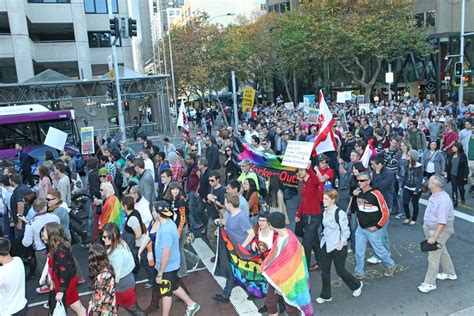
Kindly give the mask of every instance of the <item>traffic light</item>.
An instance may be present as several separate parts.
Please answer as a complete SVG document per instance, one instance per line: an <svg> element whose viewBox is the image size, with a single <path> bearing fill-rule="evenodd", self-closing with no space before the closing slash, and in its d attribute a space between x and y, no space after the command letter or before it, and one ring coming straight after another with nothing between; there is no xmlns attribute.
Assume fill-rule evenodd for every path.
<svg viewBox="0 0 474 316"><path fill-rule="evenodd" d="M462 72L462 63L460 62L456 62L455 65L455 76L461 76Z"/></svg>
<svg viewBox="0 0 474 316"><path fill-rule="evenodd" d="M454 84L455 86L459 86L461 83L461 78L460 77L456 77L455 79L454 77Z"/></svg>
<svg viewBox="0 0 474 316"><path fill-rule="evenodd" d="M113 84L112 82L107 85L106 96L109 99L114 99L114 93Z"/></svg>
<svg viewBox="0 0 474 316"><path fill-rule="evenodd" d="M125 112L126 111L130 110L129 109L129 101L124 101L123 104Z"/></svg>
<svg viewBox="0 0 474 316"><path fill-rule="evenodd" d="M110 27L111 36L116 37L120 37L120 32L119 21L117 17L116 17L112 19L109 19Z"/></svg>
<svg viewBox="0 0 474 316"><path fill-rule="evenodd" d="M131 18L129 18L128 21L128 29L129 37L136 37L137 35L137 21Z"/></svg>

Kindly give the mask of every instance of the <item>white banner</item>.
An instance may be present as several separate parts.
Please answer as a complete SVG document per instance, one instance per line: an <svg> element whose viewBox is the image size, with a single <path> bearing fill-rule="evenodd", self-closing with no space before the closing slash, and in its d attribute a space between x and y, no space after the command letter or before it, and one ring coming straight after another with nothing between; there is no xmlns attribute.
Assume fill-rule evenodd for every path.
<svg viewBox="0 0 474 316"><path fill-rule="evenodd" d="M352 92L350 91L344 91L342 92L337 92L337 97L336 102L339 103L345 103L345 101L351 101L352 97Z"/></svg>
<svg viewBox="0 0 474 316"><path fill-rule="evenodd" d="M282 165L285 166L294 167L304 169L306 169L313 147L313 143L309 142L289 141L288 145L286 149L285 154L283 157Z"/></svg>
<svg viewBox="0 0 474 316"><path fill-rule="evenodd" d="M60 130L53 127L49 127L44 144L45 145L52 147L61 151L63 151L65 146L68 134Z"/></svg>

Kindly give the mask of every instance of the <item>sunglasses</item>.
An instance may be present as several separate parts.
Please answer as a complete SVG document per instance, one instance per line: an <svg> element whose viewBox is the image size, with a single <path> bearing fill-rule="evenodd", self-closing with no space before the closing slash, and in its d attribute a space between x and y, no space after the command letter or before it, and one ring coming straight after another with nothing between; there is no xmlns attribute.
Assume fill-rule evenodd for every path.
<svg viewBox="0 0 474 316"><path fill-rule="evenodd" d="M209 182L215 182L217 180L209 179Z"/></svg>
<svg viewBox="0 0 474 316"><path fill-rule="evenodd" d="M100 175L101 178L107 178L107 175Z"/></svg>
<svg viewBox="0 0 474 316"><path fill-rule="evenodd" d="M359 180L358 178L358 181L359 183L368 181L370 179L361 179Z"/></svg>
<svg viewBox="0 0 474 316"><path fill-rule="evenodd" d="M197 152L197 150L196 149L192 149L191 152Z"/></svg>
<svg viewBox="0 0 474 316"><path fill-rule="evenodd" d="M50 201L52 201L56 199L57 198L48 198L45 200Z"/></svg>

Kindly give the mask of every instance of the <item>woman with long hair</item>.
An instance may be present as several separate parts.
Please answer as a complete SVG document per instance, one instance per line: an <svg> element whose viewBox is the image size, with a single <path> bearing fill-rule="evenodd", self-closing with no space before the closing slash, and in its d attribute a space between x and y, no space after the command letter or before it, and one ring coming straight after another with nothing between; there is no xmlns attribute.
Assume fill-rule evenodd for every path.
<svg viewBox="0 0 474 316"><path fill-rule="evenodd" d="M52 315L58 301L62 301L64 307L70 306L77 315L86 316L86 311L79 299L77 284L78 278L76 274L76 269L72 252L71 244L64 232L60 224L52 222L46 224L41 232L41 237L43 241L47 246L48 255L48 259L47 263L49 276L51 281L50 285L49 306L49 314Z"/></svg>
<svg viewBox="0 0 474 316"><path fill-rule="evenodd" d="M135 292L135 278L132 272L135 267L134 259L131 251L124 240L122 238L118 226L114 223L109 222L103 227L102 238L110 261L115 272L116 305L124 307L127 311L133 315L146 315L137 304L137 300Z"/></svg>
<svg viewBox="0 0 474 316"><path fill-rule="evenodd" d="M269 186L268 193L266 199L267 204L269 212L282 212L285 216L285 222L288 226L290 223L287 213L286 205L284 197L283 186L280 180L279 175L272 175L269 180Z"/></svg>
<svg viewBox="0 0 474 316"><path fill-rule="evenodd" d="M347 240L350 235L350 230L349 225L345 211L341 210L336 204L339 196L336 190L332 189L323 192L323 202L325 209L323 213L323 231L321 239L321 259L320 263L321 267L322 287L320 296L316 299L316 303L321 304L332 300L331 291L331 266L333 261L337 274L342 280L353 292L353 297L359 297L363 286L362 281L358 281L351 273L346 270L345 265L347 254Z"/></svg>
<svg viewBox="0 0 474 316"><path fill-rule="evenodd" d="M108 316L117 315L115 285L115 275L113 267L108 258L107 251L103 245L99 244L93 244L89 250L88 257L89 277L91 280L91 286L92 292L88 307L88 314L91 315L97 314L101 316Z"/></svg>
<svg viewBox="0 0 474 316"><path fill-rule="evenodd" d="M465 190L464 186L467 184L467 180L469 173L468 160L466 155L464 152L463 145L459 142L455 142L452 147L452 155L448 156L448 162L446 172L447 179L451 182L452 188L452 197L454 202L454 206L457 206L458 202L458 191L459 191L462 204L465 204Z"/></svg>
<svg viewBox="0 0 474 316"><path fill-rule="evenodd" d="M415 225L417 220L419 209L419 200L421 196L421 188L423 180L423 168L422 164L418 162L419 155L417 150L412 149L408 152L407 157L408 161L408 165L405 171L405 177L403 185L403 206L405 213L406 218L403 222L403 224L408 225ZM413 213L411 217L410 212L409 204L411 200L413 208Z"/></svg>
<svg viewBox="0 0 474 316"><path fill-rule="evenodd" d="M240 169L238 165L234 159L232 153L232 147L228 146L226 146L224 151L225 159L224 163L225 171L225 181L226 185L230 180L237 179L240 173Z"/></svg>
<svg viewBox="0 0 474 316"><path fill-rule="evenodd" d="M403 185L405 178L405 172L408 166L408 152L412 149L410 143L405 140L400 141L400 146L401 154L398 160L398 169L396 177L397 177L397 181L399 189L398 202L399 213L394 217L397 219L402 219L405 215L403 205Z"/></svg>
<svg viewBox="0 0 474 316"><path fill-rule="evenodd" d="M147 274L148 282L145 286L145 288L153 288L152 297L150 305L145 311L145 313L149 314L159 309L159 303L161 298L159 290L159 286L156 284L155 280L157 272L155 268L155 250L154 246L156 239L157 233L160 227L160 226L157 202L153 202L151 209L152 213L152 220L149 225L138 252L138 257L140 261L142 267L145 267Z"/></svg>
<svg viewBox="0 0 474 316"><path fill-rule="evenodd" d="M52 188L52 182L50 176L49 169L44 165L40 165L37 170L39 176L38 189L37 194L38 192L38 198L46 199L47 194Z"/></svg>
<svg viewBox="0 0 474 316"><path fill-rule="evenodd" d="M422 161L424 173L424 176L428 179L434 174L438 175L442 175L445 169L446 164L446 160L443 153L439 149L438 140L430 140L428 147L424 152L422 157Z"/></svg>
<svg viewBox="0 0 474 316"><path fill-rule="evenodd" d="M246 178L243 182L242 189L243 187L243 197L248 201L249 207L249 219L252 226L253 227L256 223L258 217L257 217L260 211L260 205L258 193L255 181L254 180L250 178Z"/></svg>

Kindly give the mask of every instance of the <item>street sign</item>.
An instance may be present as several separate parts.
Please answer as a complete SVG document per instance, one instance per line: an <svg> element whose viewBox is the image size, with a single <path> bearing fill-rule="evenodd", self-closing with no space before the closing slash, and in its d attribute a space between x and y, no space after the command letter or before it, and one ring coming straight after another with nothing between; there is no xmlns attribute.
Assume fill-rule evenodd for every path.
<svg viewBox="0 0 474 316"><path fill-rule="evenodd" d="M132 100L140 100L144 99L145 95L141 94L136 94L138 95L129 95L128 94L127 99Z"/></svg>
<svg viewBox="0 0 474 316"><path fill-rule="evenodd" d="M388 83L389 84L394 82L394 76L393 72L387 72L385 75L385 79L386 83Z"/></svg>

